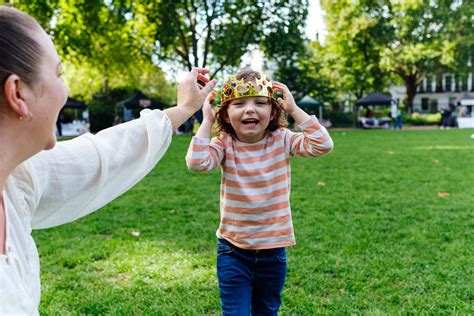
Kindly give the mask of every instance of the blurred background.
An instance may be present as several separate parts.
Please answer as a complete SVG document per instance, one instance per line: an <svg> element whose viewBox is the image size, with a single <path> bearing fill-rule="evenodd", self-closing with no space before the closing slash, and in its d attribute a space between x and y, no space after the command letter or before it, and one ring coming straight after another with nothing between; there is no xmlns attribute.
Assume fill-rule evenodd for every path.
<svg viewBox="0 0 474 316"><path fill-rule="evenodd" d="M33 15L53 38L63 60L65 77L73 100L65 108L61 117L62 123L75 121L88 122L93 132L137 116L140 109L147 107L163 108L175 104L176 86L183 74L193 66L210 68L210 77L218 79L221 86L228 75L239 68L249 66L266 72L276 80L286 83L298 102L306 96L311 98L312 104L305 104L307 110L325 118L327 126L338 127L364 126L358 118L379 118L383 128L383 118L390 120L390 107L382 104L359 106L355 103L371 93L384 94L403 111L403 122L409 125L442 124L443 112L450 111L450 126L457 126L457 117L471 117L473 101L474 1L401 0L393 1L333 1L327 0L245 1L169 1L94 0L86 1L51 0L19 1L10 0L6 2ZM474 127L474 122L465 119L463 124Z"/></svg>

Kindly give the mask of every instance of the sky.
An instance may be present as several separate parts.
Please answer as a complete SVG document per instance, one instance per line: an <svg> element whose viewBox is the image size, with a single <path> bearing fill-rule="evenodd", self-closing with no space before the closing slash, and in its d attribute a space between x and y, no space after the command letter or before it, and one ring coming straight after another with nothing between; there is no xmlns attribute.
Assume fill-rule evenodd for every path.
<svg viewBox="0 0 474 316"><path fill-rule="evenodd" d="M308 38L312 40L316 40L316 32L318 32L320 41L324 42L325 37L327 33L327 31L324 23L323 16L319 0L309 0L310 5L308 11L307 25L306 26L305 32Z"/></svg>

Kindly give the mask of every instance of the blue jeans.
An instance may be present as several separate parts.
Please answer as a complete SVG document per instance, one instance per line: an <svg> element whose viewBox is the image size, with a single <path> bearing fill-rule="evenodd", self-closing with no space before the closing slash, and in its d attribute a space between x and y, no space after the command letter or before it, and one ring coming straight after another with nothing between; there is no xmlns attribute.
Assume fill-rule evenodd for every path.
<svg viewBox="0 0 474 316"><path fill-rule="evenodd" d="M281 303L281 292L284 285L286 274L286 248L280 248L261 250L247 250L236 247L229 242L223 239L218 239L217 256L217 272L223 315L276 315Z"/></svg>

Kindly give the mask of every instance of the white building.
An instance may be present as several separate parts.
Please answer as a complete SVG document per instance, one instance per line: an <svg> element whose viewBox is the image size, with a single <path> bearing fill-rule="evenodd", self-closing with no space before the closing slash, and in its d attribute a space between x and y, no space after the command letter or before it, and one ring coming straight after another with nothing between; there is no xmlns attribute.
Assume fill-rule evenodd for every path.
<svg viewBox="0 0 474 316"><path fill-rule="evenodd" d="M422 113L433 113L437 112L443 107L455 106L454 101L465 92L474 93L474 75L471 71L467 76L456 76L455 74L447 73L436 75L427 76L419 87L413 102L413 107L414 111ZM404 86L391 86L390 92L393 99L400 103L404 100L406 90Z"/></svg>

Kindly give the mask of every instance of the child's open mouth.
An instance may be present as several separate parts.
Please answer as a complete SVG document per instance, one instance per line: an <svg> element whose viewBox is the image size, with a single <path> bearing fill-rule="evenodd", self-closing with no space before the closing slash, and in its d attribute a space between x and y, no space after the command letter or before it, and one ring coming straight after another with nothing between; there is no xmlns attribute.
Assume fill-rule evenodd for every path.
<svg viewBox="0 0 474 316"><path fill-rule="evenodd" d="M243 121L242 119L242 124L246 126L247 127L255 127L259 122L259 120L255 119L244 119Z"/></svg>

